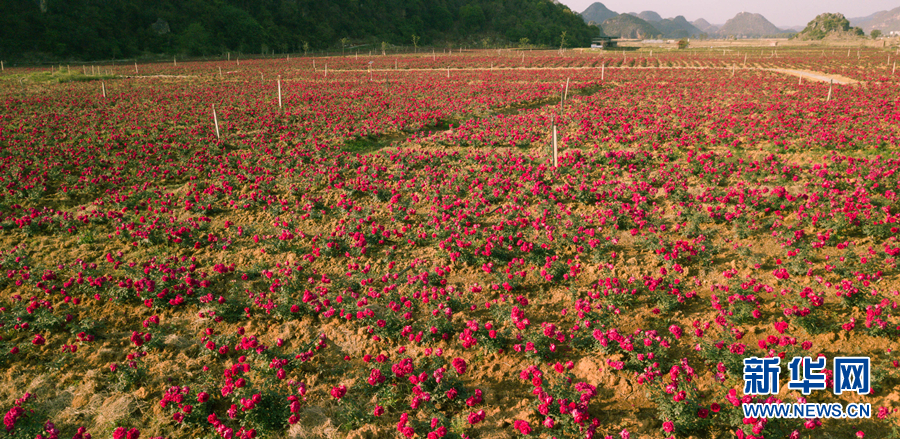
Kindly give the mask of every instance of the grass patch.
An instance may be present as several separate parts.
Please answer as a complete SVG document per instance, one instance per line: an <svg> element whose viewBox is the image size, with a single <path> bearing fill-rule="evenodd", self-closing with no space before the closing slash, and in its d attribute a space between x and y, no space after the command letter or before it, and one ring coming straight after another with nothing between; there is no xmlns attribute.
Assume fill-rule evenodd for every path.
<svg viewBox="0 0 900 439"><path fill-rule="evenodd" d="M352 153L366 154L383 148L389 146L398 140L397 136L369 136L371 137L366 137L345 141L342 150Z"/></svg>

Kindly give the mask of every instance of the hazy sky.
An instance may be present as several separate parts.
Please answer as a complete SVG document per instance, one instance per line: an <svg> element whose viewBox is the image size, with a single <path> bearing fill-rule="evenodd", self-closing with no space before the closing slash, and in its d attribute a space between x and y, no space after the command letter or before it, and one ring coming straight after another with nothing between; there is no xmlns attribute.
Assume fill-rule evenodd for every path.
<svg viewBox="0 0 900 439"><path fill-rule="evenodd" d="M774 24L780 26L790 26L805 25L817 15L824 12L840 12L848 18L866 16L878 11L895 9L900 5L900 0L861 0L857 1L837 0L763 0L747 1L725 0L599 0L608 8L618 13L637 12L648 10L658 12L664 19L682 15L690 22L702 17L712 24L722 24L740 12L749 12L761 14ZM579 14L597 0L558 0Z"/></svg>

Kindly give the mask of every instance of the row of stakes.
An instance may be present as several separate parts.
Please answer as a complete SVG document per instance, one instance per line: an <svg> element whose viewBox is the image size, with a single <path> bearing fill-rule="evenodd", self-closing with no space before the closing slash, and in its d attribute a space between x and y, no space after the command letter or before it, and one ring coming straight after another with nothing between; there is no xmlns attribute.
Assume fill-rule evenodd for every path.
<svg viewBox="0 0 900 439"><path fill-rule="evenodd" d="M552 154L554 167L558 167L558 144L557 140L558 134L556 123L555 114L552 117ZM277 89L278 105L279 109L283 109L281 83L281 77L278 75L277 84ZM212 111L217 139L221 140L221 136L217 116L215 110L215 105L212 105ZM561 109L567 97L570 80L568 77L561 97L560 107ZM833 87L833 80L831 78L827 97L825 101L830 101ZM103 98L107 97L105 85L105 81L101 81L101 89ZM605 63L601 67L601 81L605 80ZM736 70L736 65L733 65L732 72L732 78ZM324 71L326 78L328 69L326 62ZM447 77L450 78L450 69L448 65L447 73ZM802 76L799 76L799 84L802 84ZM135 72L139 70L135 62ZM219 76L223 75L219 66ZM0 68L3 67L2 61L0 61ZM95 68L92 65L92 74ZM894 66L894 71L896 68L896 60ZM315 59L314 61L314 69L315 67Z"/></svg>
<svg viewBox="0 0 900 439"><path fill-rule="evenodd" d="M5 61L0 60L0 71L5 71ZM139 73L137 61L134 64L135 74ZM623 50L623 59L627 61L627 53ZM177 66L177 57L173 57L173 65ZM436 55L434 49L432 50L433 60L436 60ZM777 58L777 50L773 50L772 56ZM891 64L890 54L888 53L887 64ZM893 65L892 75L896 69L896 60ZM861 55L859 48L857 51L857 57L860 59ZM524 64L524 52L521 52L521 59ZM747 58L746 52L744 55L744 64L746 64ZM83 65L83 72L86 76L86 66ZM849 48L846 56L850 56L851 51ZM230 51L227 55L227 60L230 61ZM653 57L653 52L651 49L649 57ZM238 65L240 65L240 58L236 59ZM395 71L397 68L397 61L395 58ZM290 54L288 54L286 59L290 61ZM327 65L326 63L325 71L327 77ZM94 74L94 67L92 64L92 74ZM723 50L723 55L726 55L726 50ZM357 60L359 54L357 50L356 58ZM900 49L898 49L897 54L900 55ZM315 69L315 58L313 62ZM368 55L371 56L371 50ZM822 55L824 56L824 51L822 51ZM451 50L449 54L453 54ZM762 51L760 53L762 56Z"/></svg>

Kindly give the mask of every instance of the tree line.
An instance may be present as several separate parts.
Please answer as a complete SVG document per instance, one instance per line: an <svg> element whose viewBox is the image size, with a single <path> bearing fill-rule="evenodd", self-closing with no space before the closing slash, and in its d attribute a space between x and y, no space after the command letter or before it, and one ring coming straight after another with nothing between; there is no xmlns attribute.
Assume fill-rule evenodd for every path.
<svg viewBox="0 0 900 439"><path fill-rule="evenodd" d="M586 46L599 31L565 6L545 0L175 0L11 0L0 2L0 57L7 59L39 60L50 59L117 59L163 55L218 55L227 51L253 54L277 52L290 53L364 45L380 48L382 44L436 46L447 44L462 44L494 47L523 41L546 46Z"/></svg>

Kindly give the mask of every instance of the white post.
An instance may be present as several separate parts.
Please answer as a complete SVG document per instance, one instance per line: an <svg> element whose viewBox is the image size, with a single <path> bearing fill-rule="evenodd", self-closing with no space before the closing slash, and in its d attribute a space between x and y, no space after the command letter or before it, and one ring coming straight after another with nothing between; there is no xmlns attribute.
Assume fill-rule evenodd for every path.
<svg viewBox="0 0 900 439"><path fill-rule="evenodd" d="M105 99L106 97L106 95L105 82L101 81L102 91L102 95Z"/></svg>
<svg viewBox="0 0 900 439"><path fill-rule="evenodd" d="M217 139L218 140L220 140L220 135L219 126L216 113L214 103L212 106L212 110L214 121Z"/></svg>
<svg viewBox="0 0 900 439"><path fill-rule="evenodd" d="M222 74L221 67L219 66L218 68L219 76L221 79L223 75Z"/></svg>
<svg viewBox="0 0 900 439"><path fill-rule="evenodd" d="M522 56L521 63L524 64L524 52L522 52Z"/></svg>
<svg viewBox="0 0 900 439"><path fill-rule="evenodd" d="M278 104L280 110L282 107L282 98L281 85L280 76L279 74L277 82L278 94Z"/></svg>
<svg viewBox="0 0 900 439"><path fill-rule="evenodd" d="M555 124L553 126L553 164L554 168L559 166L558 165L558 159L557 136L557 128Z"/></svg>
<svg viewBox="0 0 900 439"><path fill-rule="evenodd" d="M892 76L895 72L896 68L896 60L893 65L892 74Z"/></svg>
<svg viewBox="0 0 900 439"><path fill-rule="evenodd" d="M136 61L135 64L135 74L138 74L138 67Z"/></svg>
<svg viewBox="0 0 900 439"><path fill-rule="evenodd" d="M799 76L798 85L802 85L802 76Z"/></svg>
<svg viewBox="0 0 900 439"><path fill-rule="evenodd" d="M605 78L605 61L602 65L601 70L601 80L602 82Z"/></svg>
<svg viewBox="0 0 900 439"><path fill-rule="evenodd" d="M566 85L565 88L564 101L567 100L567 96L569 85L570 78L567 77Z"/></svg>
<svg viewBox="0 0 900 439"><path fill-rule="evenodd" d="M450 68L448 64L447 71L447 78L450 78Z"/></svg>
<svg viewBox="0 0 900 439"><path fill-rule="evenodd" d="M830 82L827 99L826 98L826 102L830 101L832 90L833 82L833 78Z"/></svg>
<svg viewBox="0 0 900 439"><path fill-rule="evenodd" d="M398 62L396 58L395 61L395 70L398 70Z"/></svg>
<svg viewBox="0 0 900 439"><path fill-rule="evenodd" d="M316 68L316 63L314 58L313 63L314 71L318 70Z"/></svg>
<svg viewBox="0 0 900 439"><path fill-rule="evenodd" d="M744 61L743 60L744 67L746 67L747 55L748 54L745 54Z"/></svg>
<svg viewBox="0 0 900 439"><path fill-rule="evenodd" d="M177 66L177 60L175 56L173 56L173 65L176 66Z"/></svg>

